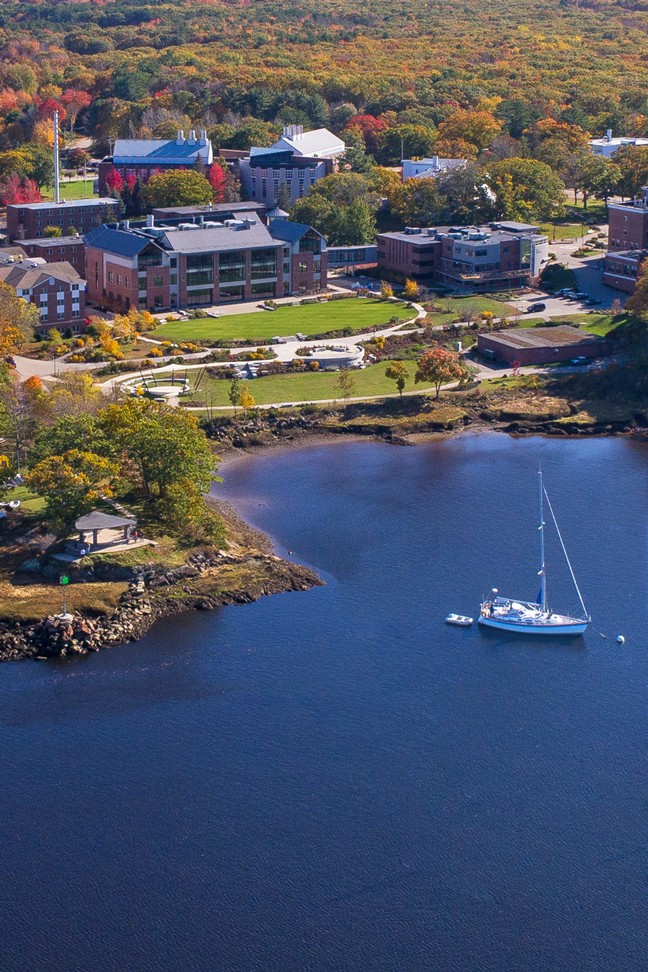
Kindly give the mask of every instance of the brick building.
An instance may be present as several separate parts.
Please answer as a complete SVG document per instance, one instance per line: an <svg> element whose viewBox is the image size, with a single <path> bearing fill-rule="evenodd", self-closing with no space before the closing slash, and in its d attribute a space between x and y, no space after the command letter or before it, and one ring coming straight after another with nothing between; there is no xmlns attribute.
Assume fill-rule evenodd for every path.
<svg viewBox="0 0 648 972"><path fill-rule="evenodd" d="M14 204L7 205L7 238L11 242L27 239L38 239L44 236L45 228L49 226L58 227L63 235L72 229L83 235L102 223L114 220L118 215L118 202L111 198L93 198L66 201L58 203L46 201L36 203Z"/></svg>
<svg viewBox="0 0 648 972"><path fill-rule="evenodd" d="M85 313L85 281L68 262L44 263L39 260L26 260L0 265L0 281L12 287L20 297L33 304L39 309L41 323L37 330L42 334L55 327L62 331L70 329L77 334L84 329Z"/></svg>
<svg viewBox="0 0 648 972"><path fill-rule="evenodd" d="M212 144L207 136L207 132L203 129L197 138L195 130L191 130L186 139L183 130L178 131L176 139L116 139L112 155L105 158L99 163L98 170L99 193L105 193L108 189L108 175L115 170L124 180L131 176L143 183L147 181L153 174L179 169L192 169L200 164L208 170L214 160Z"/></svg>
<svg viewBox="0 0 648 972"><path fill-rule="evenodd" d="M34 239L25 239L21 241L21 246L28 257L43 259L46 263L59 262L69 262L81 276L85 276L85 246L83 236L79 236L53 238L45 237Z"/></svg>
<svg viewBox="0 0 648 972"><path fill-rule="evenodd" d="M612 202L608 203L609 217L608 249L605 260L603 282L614 288L630 294L634 291L639 268L648 255L648 187L644 187L639 196L627 202L617 203Z"/></svg>
<svg viewBox="0 0 648 972"><path fill-rule="evenodd" d="M502 222L486 227L462 227L420 228L406 227L404 231L379 234L378 239L378 268L393 275L430 285L441 284L455 291L466 293L486 292L506 288L527 286L531 280L539 275L548 255L548 238L535 226L511 222Z"/></svg>
<svg viewBox="0 0 648 972"><path fill-rule="evenodd" d="M131 226L128 222L98 228L86 236L86 260L89 300L99 306L123 312L133 307L155 311L186 307L196 307L247 300L261 300L295 294L315 293L326 288L327 267L325 238L309 226L277 220L268 228L253 211L223 222L199 218L192 222L166 220L159 225L153 216L148 217L146 225Z"/></svg>
<svg viewBox="0 0 648 972"><path fill-rule="evenodd" d="M486 357L519 366L536 365L563 361L578 357L594 358L609 353L609 343L601 338L567 325L509 329L478 335L478 352Z"/></svg>
<svg viewBox="0 0 648 972"><path fill-rule="evenodd" d="M262 222L266 223L267 205L252 201L242 202L238 201L226 203L212 203L205 205L196 205L153 208L152 213L156 220L164 221L181 219L190 221L202 219L223 221L236 218L242 213L255 213Z"/></svg>
<svg viewBox="0 0 648 972"><path fill-rule="evenodd" d="M272 206L276 205L280 187L284 187L291 203L308 194L316 182L335 171L339 159L346 149L345 143L326 129L319 129L305 132L299 124L284 127L282 137L269 148L252 147L248 158L239 160L239 168L243 195L247 198Z"/></svg>

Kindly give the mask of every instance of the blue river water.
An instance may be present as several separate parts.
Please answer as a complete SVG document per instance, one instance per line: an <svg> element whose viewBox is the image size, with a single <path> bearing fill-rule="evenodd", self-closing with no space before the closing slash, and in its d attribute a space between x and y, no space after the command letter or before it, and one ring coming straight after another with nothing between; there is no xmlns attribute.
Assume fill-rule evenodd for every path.
<svg viewBox="0 0 648 972"><path fill-rule="evenodd" d="M321 571L326 587L159 623L142 641L77 660L3 665L0 669L0 809L2 849L0 968L5 972L178 972L188 970L235 972L638 972L647 968L648 535L646 516L648 446L621 439L560 440L467 435L406 448L352 441L247 457L228 464L220 492L295 557ZM444 626L447 611L477 614L479 597L493 585L519 597L537 594L536 472L539 460L594 624L583 640L546 643ZM548 543L549 595L555 609L576 606L554 544Z"/></svg>

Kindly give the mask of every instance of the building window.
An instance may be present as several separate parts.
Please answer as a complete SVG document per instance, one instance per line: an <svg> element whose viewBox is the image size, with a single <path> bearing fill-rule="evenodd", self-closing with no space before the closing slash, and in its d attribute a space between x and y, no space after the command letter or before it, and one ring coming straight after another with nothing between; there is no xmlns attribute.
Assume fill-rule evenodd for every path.
<svg viewBox="0 0 648 972"><path fill-rule="evenodd" d="M163 285L163 277L160 273L160 275L157 275L153 276L153 284L152 282L153 287L162 287Z"/></svg>
<svg viewBox="0 0 648 972"><path fill-rule="evenodd" d="M299 262L298 265L298 270L301 272L307 272L308 268L308 266L306 262Z"/></svg>

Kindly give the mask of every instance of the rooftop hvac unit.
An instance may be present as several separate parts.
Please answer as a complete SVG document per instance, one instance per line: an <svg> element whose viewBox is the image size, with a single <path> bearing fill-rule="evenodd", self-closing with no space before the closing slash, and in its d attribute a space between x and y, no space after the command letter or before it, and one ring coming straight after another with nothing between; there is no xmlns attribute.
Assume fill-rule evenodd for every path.
<svg viewBox="0 0 648 972"><path fill-rule="evenodd" d="M202 228L198 224L192 223L182 223L178 225L178 229L186 231L187 230L196 230Z"/></svg>
<svg viewBox="0 0 648 972"><path fill-rule="evenodd" d="M203 224L204 228L223 228L224 224L222 222L212 221L205 221Z"/></svg>

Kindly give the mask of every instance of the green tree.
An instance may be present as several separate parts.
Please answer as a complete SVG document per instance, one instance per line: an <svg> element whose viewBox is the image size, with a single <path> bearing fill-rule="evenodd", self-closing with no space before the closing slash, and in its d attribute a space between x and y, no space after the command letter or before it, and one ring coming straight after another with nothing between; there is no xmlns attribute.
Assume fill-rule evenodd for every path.
<svg viewBox="0 0 648 972"><path fill-rule="evenodd" d="M410 374L405 362L401 361L394 361L386 368L385 373L387 378L394 381L398 390L400 397L402 398L405 386Z"/></svg>
<svg viewBox="0 0 648 972"><path fill-rule="evenodd" d="M141 192L148 207L201 205L205 205L213 200L213 189L206 177L195 170L173 170L168 172L155 175L150 178Z"/></svg>
<svg viewBox="0 0 648 972"><path fill-rule="evenodd" d="M164 497L171 486L183 481L191 481L201 493L207 492L214 476L218 461L212 452L205 434L199 427L197 418L180 409L146 399L132 398L122 405L110 406L99 413L99 426L103 433L115 446L116 454L121 455L121 470L146 498Z"/></svg>
<svg viewBox="0 0 648 972"><path fill-rule="evenodd" d="M442 172L436 180L441 209L440 218L442 223L478 224L490 220L493 214L493 202L486 185L483 170L474 162L469 161L466 165Z"/></svg>
<svg viewBox="0 0 648 972"><path fill-rule="evenodd" d="M229 400L235 410L242 405L243 383L240 378L235 376L231 381L228 396Z"/></svg>
<svg viewBox="0 0 648 972"><path fill-rule="evenodd" d="M336 381L336 385L343 399L347 400L352 397L356 387L355 379L349 368L341 368Z"/></svg>
<svg viewBox="0 0 648 972"><path fill-rule="evenodd" d="M33 446L30 451L30 462L34 464L47 457L54 455L61 455L80 446L91 450L95 454L110 457L112 453L112 446L99 426L96 416L86 412L60 416L53 425L39 428L34 438Z"/></svg>
<svg viewBox="0 0 648 972"><path fill-rule="evenodd" d="M643 186L648 185L648 146L639 146L625 145L618 148L614 155L614 163L619 166L621 173L619 188L620 193L625 197L631 198L638 195Z"/></svg>
<svg viewBox="0 0 648 972"><path fill-rule="evenodd" d="M493 163L488 167L486 179L496 198L495 208L498 218L527 222L531 220L549 220L562 216L565 208L565 185L546 163L530 159L512 158Z"/></svg>
<svg viewBox="0 0 648 972"><path fill-rule="evenodd" d="M62 230L59 226L49 225L44 227L43 233L44 237L51 238L58 238L62 236Z"/></svg>
<svg viewBox="0 0 648 972"><path fill-rule="evenodd" d="M327 237L328 242L333 245L351 245L371 242L375 239L376 229L374 214L380 203L379 196L370 190L370 183L361 173L335 173L319 181L309 194L295 203L292 214L294 219L313 226Z"/></svg>
<svg viewBox="0 0 648 972"><path fill-rule="evenodd" d="M392 198L391 207L392 213L406 226L433 226L439 223L443 204L438 188L436 178L412 178L406 180Z"/></svg>
<svg viewBox="0 0 648 972"><path fill-rule="evenodd" d="M622 177L621 168L613 161L604 157L589 153L581 158L577 189L581 191L583 198L583 205L586 210L588 199L591 197L603 200L607 206L608 197L616 192Z"/></svg>
<svg viewBox="0 0 648 972"><path fill-rule="evenodd" d="M436 136L434 129L420 125L403 124L391 127L382 132L379 137L376 152L377 161L382 165L398 165L403 158L417 158L429 156L433 153Z"/></svg>
<svg viewBox="0 0 648 972"><path fill-rule="evenodd" d="M430 383L434 386L436 393L435 398L438 399L442 385L463 377L465 373L465 367L459 355L443 348L438 347L425 353L420 360L415 375L415 383Z"/></svg>
<svg viewBox="0 0 648 972"><path fill-rule="evenodd" d="M95 453L72 449L61 455L51 455L41 460L30 470L25 478L27 486L44 498L47 518L61 534L67 533L78 517L90 511L101 497L112 495L113 485L119 471L117 464Z"/></svg>

